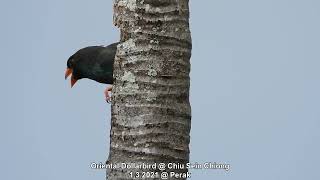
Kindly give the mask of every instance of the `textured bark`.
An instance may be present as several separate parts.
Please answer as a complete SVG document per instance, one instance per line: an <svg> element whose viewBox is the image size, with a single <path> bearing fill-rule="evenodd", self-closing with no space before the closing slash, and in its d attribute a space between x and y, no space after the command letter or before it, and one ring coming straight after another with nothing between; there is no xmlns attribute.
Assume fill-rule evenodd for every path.
<svg viewBox="0 0 320 180"><path fill-rule="evenodd" d="M189 100L190 77L189 79L191 50L192 45L189 27L189 11L188 0L114 0L114 24L121 30L121 42L118 46L114 67L114 84L112 100L112 108L110 154L107 162L111 164L122 163L144 163L148 164L173 162L183 164L189 162L189 148L191 120L191 110ZM107 170L107 179L112 180L117 179L134 179L128 174L132 171L149 172L163 172L155 169L113 169ZM187 169L166 169L167 172L187 172Z"/></svg>

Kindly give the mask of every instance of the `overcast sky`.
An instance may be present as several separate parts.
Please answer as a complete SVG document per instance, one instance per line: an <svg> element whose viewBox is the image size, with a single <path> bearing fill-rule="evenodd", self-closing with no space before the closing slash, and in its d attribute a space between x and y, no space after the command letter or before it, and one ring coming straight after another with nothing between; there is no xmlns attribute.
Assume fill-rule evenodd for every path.
<svg viewBox="0 0 320 180"><path fill-rule="evenodd" d="M191 170L191 180L208 179L285 180L320 179L318 171L320 159L320 110L320 70L320 1L312 0L226 0L222 1L212 0L190 0L191 17L190 21L193 42L191 76L192 127L191 138L191 163L211 162L228 163L232 168L227 172L223 170ZM69 81L64 81L64 72L68 57L80 48L91 45L100 45L112 43L119 39L118 29L112 25L112 1L102 0L81 1L77 0L56 0L0 1L1 38L0 47L1 54L0 123L0 179L7 180L27 179L34 180L55 180L59 179L100 180L105 178L105 170L94 170L89 167L92 162L105 162L109 149L110 105L105 103L103 93L105 85L88 80L82 80L71 90Z"/></svg>

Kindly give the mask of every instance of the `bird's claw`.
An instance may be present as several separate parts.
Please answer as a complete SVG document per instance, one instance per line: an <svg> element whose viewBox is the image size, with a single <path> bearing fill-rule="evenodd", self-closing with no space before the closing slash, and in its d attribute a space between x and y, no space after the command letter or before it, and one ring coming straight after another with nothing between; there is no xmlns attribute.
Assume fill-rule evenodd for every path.
<svg viewBox="0 0 320 180"><path fill-rule="evenodd" d="M111 98L109 94L110 93L108 92L112 90L112 86L109 86L109 88L108 86L104 92L106 100L107 103L111 103Z"/></svg>
<svg viewBox="0 0 320 180"><path fill-rule="evenodd" d="M111 102L111 97L106 97L106 102L110 104Z"/></svg>

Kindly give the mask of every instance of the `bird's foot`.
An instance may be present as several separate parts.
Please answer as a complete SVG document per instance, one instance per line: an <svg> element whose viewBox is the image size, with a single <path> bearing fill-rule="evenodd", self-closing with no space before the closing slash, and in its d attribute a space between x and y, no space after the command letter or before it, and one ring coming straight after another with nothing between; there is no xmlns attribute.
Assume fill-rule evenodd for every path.
<svg viewBox="0 0 320 180"><path fill-rule="evenodd" d="M106 88L104 94L105 94L105 98L107 102L107 103L111 103L111 98L109 94L109 90L110 92L112 90L112 86L110 86Z"/></svg>
<svg viewBox="0 0 320 180"><path fill-rule="evenodd" d="M111 103L111 97L106 97L106 101L107 103Z"/></svg>

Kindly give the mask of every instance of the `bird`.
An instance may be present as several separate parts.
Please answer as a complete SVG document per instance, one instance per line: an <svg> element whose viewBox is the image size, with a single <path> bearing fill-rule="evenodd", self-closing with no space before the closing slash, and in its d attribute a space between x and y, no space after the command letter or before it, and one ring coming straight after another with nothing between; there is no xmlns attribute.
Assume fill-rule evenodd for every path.
<svg viewBox="0 0 320 180"><path fill-rule="evenodd" d="M111 44L107 46L90 46L80 49L67 59L67 67L65 73L65 80L71 75L71 89L75 85L77 81L81 79L86 78L105 84L109 84L104 92L105 96L107 102L110 104L111 98L108 92L112 90L113 78L113 68L114 60L117 48L118 42Z"/></svg>

